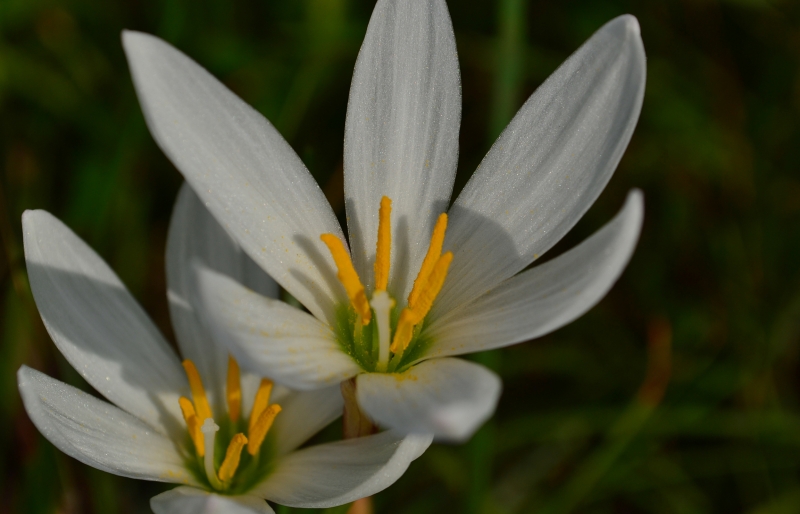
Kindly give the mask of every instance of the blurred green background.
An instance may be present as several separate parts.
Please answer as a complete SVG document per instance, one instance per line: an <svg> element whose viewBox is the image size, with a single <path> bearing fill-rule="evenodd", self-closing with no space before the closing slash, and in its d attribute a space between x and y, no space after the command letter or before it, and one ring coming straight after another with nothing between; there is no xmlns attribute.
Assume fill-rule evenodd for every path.
<svg viewBox="0 0 800 514"><path fill-rule="evenodd" d="M463 84L463 115L457 188L461 188L492 142L528 95L599 26L626 11L638 17L648 58L648 82L640 123L616 174L598 202L551 256L573 246L613 216L632 186L645 191L646 218L640 244L627 271L605 300L577 322L537 341L477 356L504 376L505 390L495 417L465 446L434 445L397 484L375 498L377 512L550 513L799 513L800 504L800 140L800 2L785 0L580 1L450 0L449 5L457 40ZM21 407L14 373L23 362L82 388L88 388L58 353L40 323L28 286L21 243L20 215L25 208L45 208L64 220L109 262L170 339L163 260L167 224L181 178L153 142L144 125L120 44L121 28L157 33L194 58L270 119L301 156L341 216L342 212L342 140L349 81L374 0L223 1L155 0L0 0L0 498L0 513L149 513L148 498L166 487L104 474L59 453L38 434Z"/></svg>

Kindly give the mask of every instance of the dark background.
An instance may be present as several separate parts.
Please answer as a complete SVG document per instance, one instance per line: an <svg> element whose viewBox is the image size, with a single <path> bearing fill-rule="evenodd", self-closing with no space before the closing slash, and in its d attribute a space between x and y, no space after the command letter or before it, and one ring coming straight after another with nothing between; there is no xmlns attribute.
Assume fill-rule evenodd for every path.
<svg viewBox="0 0 800 514"><path fill-rule="evenodd" d="M465 446L434 445L397 484L376 497L377 512L600 513L800 513L800 418L798 414L800 306L800 2L748 0L600 1L450 0L464 87L458 190L524 99L573 51L607 20L626 12L638 16L648 59L647 88L640 121L626 154L604 194L571 234L550 255L571 247L612 217L632 187L644 189L647 214L639 246L625 274L606 298L583 318L545 338L476 357L502 374L506 387L495 417ZM21 243L20 216L24 209L43 207L65 221L109 262L168 337L172 337L165 299L164 254L166 227L181 177L153 143L144 125L120 44L121 28L155 33L189 54L270 119L300 155L341 215L343 127L351 73L374 2L362 0L224 1L155 0L111 1L0 0L0 491L0 513L149 513L148 498L166 486L124 479L91 469L60 453L38 434L21 407L14 373L23 362L82 388L87 387L58 353L41 325L28 286Z"/></svg>

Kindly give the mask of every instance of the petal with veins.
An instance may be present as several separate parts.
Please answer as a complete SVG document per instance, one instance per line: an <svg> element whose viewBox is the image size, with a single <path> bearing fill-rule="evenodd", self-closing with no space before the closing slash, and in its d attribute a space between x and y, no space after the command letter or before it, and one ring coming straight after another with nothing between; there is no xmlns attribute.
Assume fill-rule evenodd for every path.
<svg viewBox="0 0 800 514"><path fill-rule="evenodd" d="M358 375L356 390L359 405L365 413L379 424L404 433L432 433L438 440L462 441L470 437L479 426L493 413L501 391L501 382L497 375L483 366L459 359L446 358L425 361L401 373L367 373Z"/></svg>
<svg viewBox="0 0 800 514"><path fill-rule="evenodd" d="M248 289L225 276L199 266L197 272L205 312L217 341L226 345L242 367L295 389L306 390L339 383L359 372L360 368L340 347L331 328L312 316L283 302L266 298Z"/></svg>
<svg viewBox="0 0 800 514"><path fill-rule="evenodd" d="M262 499L251 495L233 496L224 496L204 491L196 488L181 486L165 492L151 498L150 504L154 514L274 514L273 509Z"/></svg>
<svg viewBox="0 0 800 514"><path fill-rule="evenodd" d="M394 239L390 284L396 297L405 299L427 249L426 245L437 216L447 208L456 171L461 103L459 68L452 26L444 0L427 0L412 2L381 0L376 5L357 61L351 86L346 123L344 157L346 205L354 265L369 291L373 283L372 264L375 258L379 204L384 194L393 201L392 231Z"/></svg>
<svg viewBox="0 0 800 514"><path fill-rule="evenodd" d="M336 278L333 263L318 236L325 232L342 237L341 229L324 195L295 152L267 120L196 63L167 43L153 36L136 32L124 31L123 42L137 93L151 134L167 156L181 172L216 218L253 259L319 319L332 319L334 302L346 298Z"/></svg>
<svg viewBox="0 0 800 514"><path fill-rule="evenodd" d="M342 415L343 400L339 384L313 391L291 392L279 399L275 393L273 403L279 403L283 409L276 418L270 431L275 442L275 452L277 456L281 456L297 448L322 429Z"/></svg>
<svg viewBox="0 0 800 514"><path fill-rule="evenodd" d="M154 430L144 422L112 405L30 368L23 366L18 371L18 385L25 409L36 427L47 439L63 452L88 465L116 475L139 479L189 484L196 482L184 469L184 461L171 440Z"/></svg>
<svg viewBox="0 0 800 514"><path fill-rule="evenodd" d="M195 272L190 264L197 259L209 268L226 275L269 297L278 297L277 284L247 256L212 216L188 184L184 183L178 195L170 223L166 255L166 269L170 313L182 356L193 361L203 379L211 405L217 417L224 413L224 395L227 373L228 352L224 346L214 342L198 313L200 301L195 283Z"/></svg>
<svg viewBox="0 0 800 514"><path fill-rule="evenodd" d="M581 316L603 298L622 273L634 250L640 232L643 216L642 194L637 190L629 194L626 204L616 218L578 246L552 260L511 278L474 302L435 321L426 330L425 335L435 342L426 352L424 358L463 354L506 346L538 337L562 327Z"/></svg>
<svg viewBox="0 0 800 514"><path fill-rule="evenodd" d="M447 280L431 315L433 319L473 300L520 271L560 240L591 206L610 178L630 139L640 112L645 84L645 55L636 18L627 14L612 20L599 30L546 80L523 106L490 150L450 210L450 223L444 247L455 255Z"/></svg>
<svg viewBox="0 0 800 514"><path fill-rule="evenodd" d="M180 394L188 390L184 372L177 357L148 317L107 264L83 241L60 221L45 211L26 211L23 215L25 257L32 291L45 327L60 351L77 371L96 389L116 405L142 419L158 430L175 435L182 432L182 418L178 404Z"/></svg>
<svg viewBox="0 0 800 514"><path fill-rule="evenodd" d="M396 481L406 470L411 462L422 454L431 442L431 435L418 435L402 436L390 431L379 434L314 446L288 455L277 462L274 472L260 485L251 492L282 505L305 508L322 508L345 504L381 491Z"/></svg>

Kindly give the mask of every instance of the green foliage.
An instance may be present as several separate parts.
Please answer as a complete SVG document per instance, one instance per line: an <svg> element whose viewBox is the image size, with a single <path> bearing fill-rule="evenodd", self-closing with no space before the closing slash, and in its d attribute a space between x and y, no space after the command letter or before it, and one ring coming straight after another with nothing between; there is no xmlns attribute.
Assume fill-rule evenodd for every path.
<svg viewBox="0 0 800 514"><path fill-rule="evenodd" d="M607 298L580 320L542 339L476 357L502 374L505 389L496 416L465 446L433 445L397 484L375 497L376 512L599 513L800 513L800 424L798 376L800 320L800 4L786 0L647 2L616 0L554 2L453 0L449 2L458 44L464 105L456 190L460 189L510 117L542 80L604 22L626 11L638 16L648 57L648 84L640 122L628 150L608 188L577 228L547 256L569 249L613 216L631 187L644 189L647 214L641 241L629 268ZM13 373L24 363L88 390L57 352L40 323L26 280L19 219L23 209L45 208L64 220L111 264L169 338L163 255L171 206L181 179L147 134L118 38L123 27L156 33L185 51L271 120L301 156L343 219L342 144L349 79L373 4L363 0L301 0L286 2L0 0L0 350L0 513L149 513L148 500L167 486L132 481L92 470L55 450L37 432L21 408Z"/></svg>

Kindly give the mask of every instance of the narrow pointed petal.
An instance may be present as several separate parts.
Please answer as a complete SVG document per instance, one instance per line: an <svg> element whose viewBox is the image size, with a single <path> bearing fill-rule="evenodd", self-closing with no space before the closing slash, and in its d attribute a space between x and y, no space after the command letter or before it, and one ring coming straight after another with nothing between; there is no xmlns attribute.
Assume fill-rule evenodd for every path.
<svg viewBox="0 0 800 514"><path fill-rule="evenodd" d="M275 442L275 452L277 456L282 456L297 448L336 419L342 415L343 403L340 386L336 385L311 391L291 392L279 400L276 395L274 402L281 405L282 411L276 418L270 431Z"/></svg>
<svg viewBox="0 0 800 514"><path fill-rule="evenodd" d="M640 112L645 84L645 56L637 20L626 14L607 23L545 81L524 105L493 146L452 207L445 249L453 251L454 259L446 282L432 314L435 318L478 297L523 269L562 238L591 206L612 175L631 137Z"/></svg>
<svg viewBox="0 0 800 514"><path fill-rule="evenodd" d="M264 117L245 103L196 63L164 41L147 34L124 31L123 42L137 93L151 134L167 156L185 177L215 217L255 261L316 316L322 319L333 314L334 298L345 299L344 292L336 278L333 263L318 236L324 233L342 234L338 222L319 187L290 146Z"/></svg>
<svg viewBox="0 0 800 514"><path fill-rule="evenodd" d="M411 462L422 454L432 441L431 435L414 435L404 437L390 431L379 434L315 446L290 454L278 461L272 474L259 486L254 489L253 493L282 505L304 508L323 508L345 504L381 491L396 481L406 470Z"/></svg>
<svg viewBox="0 0 800 514"><path fill-rule="evenodd" d="M426 334L434 341L424 358L463 354L501 347L536 338L560 328L581 316L603 298L619 277L632 256L640 232L643 216L643 200L640 191L632 191L623 209L616 218L575 248L552 260L509 279L495 289L465 307L452 312L426 328Z"/></svg>
<svg viewBox="0 0 800 514"><path fill-rule="evenodd" d="M469 438L494 411L501 391L501 382L497 375L483 366L459 359L446 358L426 361L398 374L367 373L357 376L357 400L364 412L379 424L403 433L432 433L438 440L463 441Z"/></svg>
<svg viewBox="0 0 800 514"><path fill-rule="evenodd" d="M242 367L262 376L268 377L293 389L306 390L337 384L359 372L360 368L340 347L331 328L312 316L283 302L264 297L246 288L227 277L205 268L198 268L198 277L205 313L216 340L227 346Z"/></svg>
<svg viewBox="0 0 800 514"><path fill-rule="evenodd" d="M33 295L45 326L57 347L74 368L96 389L112 402L164 433L174 434L181 430L182 418L177 399L187 388L185 375L177 357L152 322L111 269L91 248L60 221L45 211L26 211L23 215L24 247L28 274Z"/></svg>
<svg viewBox="0 0 800 514"><path fill-rule="evenodd" d="M222 414L225 406L224 395L227 374L228 350L222 345L214 342L199 312L200 304L192 262L196 260L212 269L228 276L269 297L277 297L278 285L248 257L212 216L188 184L184 183L178 195L170 223L166 255L166 269L170 314L182 356L193 361L203 379L211 405L217 416Z"/></svg>
<svg viewBox="0 0 800 514"><path fill-rule="evenodd" d="M372 269L376 250L379 202L384 194L393 200L392 220L393 250L390 273L390 289L397 298L406 298L427 248L427 244L437 216L447 208L456 171L461 102L459 69L452 26L444 0L421 0L404 2L381 0L376 4L357 62L351 87L346 123L344 161L346 206L355 268L369 289L373 284Z"/></svg>
<svg viewBox="0 0 800 514"><path fill-rule="evenodd" d="M23 365L18 372L18 385L25 409L35 426L49 441L66 454L94 468L125 477L157 481L191 484L195 481L184 468L183 459L176 449L172 441L135 417L110 404Z"/></svg>
<svg viewBox="0 0 800 514"><path fill-rule="evenodd" d="M257 497L248 495L236 496L223 496L192 487L180 486L151 498L150 504L154 514L274 514L274 510L262 499Z"/></svg>

